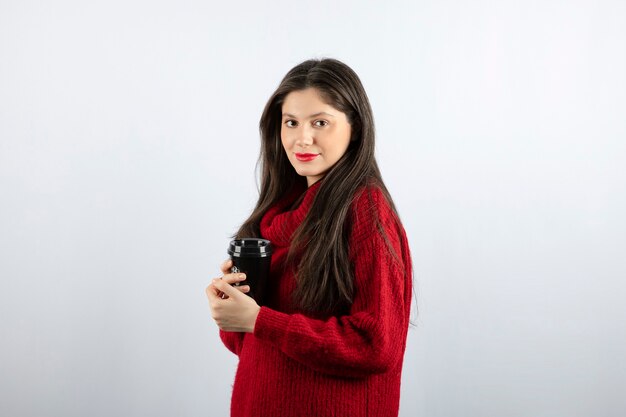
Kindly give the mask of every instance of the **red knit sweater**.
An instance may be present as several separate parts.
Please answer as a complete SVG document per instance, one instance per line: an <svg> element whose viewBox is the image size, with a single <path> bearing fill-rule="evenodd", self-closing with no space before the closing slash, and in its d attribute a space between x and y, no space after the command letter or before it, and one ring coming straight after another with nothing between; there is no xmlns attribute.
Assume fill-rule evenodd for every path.
<svg viewBox="0 0 626 417"><path fill-rule="evenodd" d="M231 407L231 417L324 417L398 416L401 375L412 297L411 272L412 268L407 238L399 219L394 215L380 189L374 187L362 188L352 203L349 220L352 224L350 256L354 270L355 297L349 314L318 319L293 309L289 302L296 285L294 276L283 268L292 235L307 213L322 181L318 181L307 189L292 192L267 211L260 224L262 237L271 240L274 250L271 263L269 298L266 305L262 306L253 333L220 332L221 338L228 349L240 357L233 388ZM393 255L375 226L373 211L377 214L397 257ZM293 211L288 209L303 192L305 197Z"/></svg>

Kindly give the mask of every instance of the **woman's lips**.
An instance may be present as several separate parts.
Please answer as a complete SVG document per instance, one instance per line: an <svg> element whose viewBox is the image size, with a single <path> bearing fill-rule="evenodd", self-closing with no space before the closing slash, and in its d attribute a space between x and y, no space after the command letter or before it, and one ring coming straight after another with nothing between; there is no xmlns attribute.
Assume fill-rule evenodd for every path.
<svg viewBox="0 0 626 417"><path fill-rule="evenodd" d="M311 161L316 158L319 154L299 153L295 153L296 158L300 161L306 162Z"/></svg>

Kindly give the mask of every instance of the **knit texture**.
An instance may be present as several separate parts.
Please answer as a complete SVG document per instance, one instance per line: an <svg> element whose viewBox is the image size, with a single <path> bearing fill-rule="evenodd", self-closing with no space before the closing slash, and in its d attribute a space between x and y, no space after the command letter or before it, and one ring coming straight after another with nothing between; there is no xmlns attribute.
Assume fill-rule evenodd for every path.
<svg viewBox="0 0 626 417"><path fill-rule="evenodd" d="M355 298L348 315L315 318L295 309L290 302L296 283L294 276L283 266L293 233L305 217L320 186L320 180L307 189L296 189L267 211L260 224L262 237L271 240L274 250L272 257L268 301L261 309L253 333L219 332L226 347L240 357L234 383L231 404L231 417L325 417L398 416L401 376L412 297L412 268L406 234L400 222L391 209L381 190L373 186L362 187L353 200L348 220L351 224L350 257L354 270ZM299 197L302 202L295 208L289 208ZM387 237L381 236L376 216Z"/></svg>

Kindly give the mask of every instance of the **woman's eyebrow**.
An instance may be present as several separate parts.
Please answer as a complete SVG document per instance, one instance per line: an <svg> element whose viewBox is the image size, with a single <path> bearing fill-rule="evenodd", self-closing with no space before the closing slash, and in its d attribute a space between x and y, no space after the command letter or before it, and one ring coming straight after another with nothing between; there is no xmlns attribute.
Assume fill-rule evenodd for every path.
<svg viewBox="0 0 626 417"><path fill-rule="evenodd" d="M329 113L325 112L319 112L309 116L309 118L313 118L319 116L323 114L325 114L332 117L336 117L335 116ZM298 117L294 115L289 113L283 113L282 116L285 117L289 117L296 118Z"/></svg>

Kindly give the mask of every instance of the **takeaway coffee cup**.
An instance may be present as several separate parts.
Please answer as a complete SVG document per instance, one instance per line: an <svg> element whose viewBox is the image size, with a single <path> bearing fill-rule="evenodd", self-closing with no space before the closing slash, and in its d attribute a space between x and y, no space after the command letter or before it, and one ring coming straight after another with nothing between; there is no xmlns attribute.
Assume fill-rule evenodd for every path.
<svg viewBox="0 0 626 417"><path fill-rule="evenodd" d="M232 260L233 264L230 271L234 273L241 272L246 273L246 279L238 284L241 285L250 285L250 290L247 294L256 300L259 305L263 302L264 292L267 285L267 280L269 276L272 250L271 242L269 240L256 238L239 238L231 241L227 252Z"/></svg>

